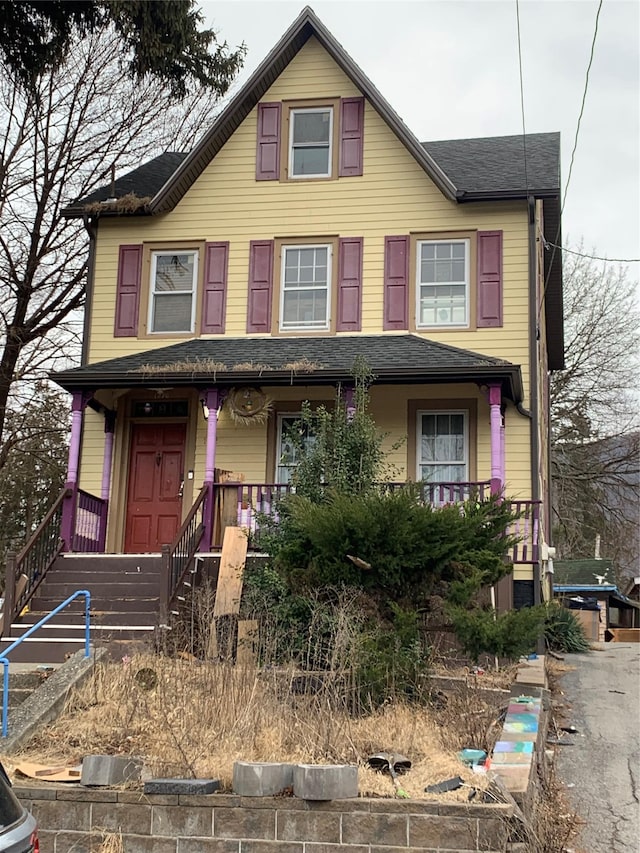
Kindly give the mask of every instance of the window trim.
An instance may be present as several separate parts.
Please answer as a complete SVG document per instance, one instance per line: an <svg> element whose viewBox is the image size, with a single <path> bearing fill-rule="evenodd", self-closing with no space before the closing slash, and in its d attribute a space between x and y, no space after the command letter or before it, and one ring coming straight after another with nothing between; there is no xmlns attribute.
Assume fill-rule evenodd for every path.
<svg viewBox="0 0 640 853"><path fill-rule="evenodd" d="M407 448L407 479L419 482L418 471L420 463L418 452L418 414L431 413L441 414L451 412L464 413L466 417L467 482L477 482L477 398L468 398L434 399L409 399L407 406L407 431L408 435Z"/></svg>
<svg viewBox="0 0 640 853"><path fill-rule="evenodd" d="M468 328L469 322L470 282L470 240L466 238L455 239L448 238L444 239L416 239L416 302L415 306L416 316L416 324L418 328ZM465 271L464 280L450 283L457 285L463 284L465 289L464 302L465 317L462 322L437 323L433 324L419 322L422 314L422 287L432 288L438 286L438 282L423 282L420 277L421 269L421 251L424 246L442 244L451 246L458 245L463 245L465 249Z"/></svg>
<svg viewBox="0 0 640 853"><path fill-rule="evenodd" d="M336 235L330 236L283 238L274 238L274 254L272 318L272 327L271 331L273 336L283 336L307 334L315 336L334 335L336 331L336 318L334 309L337 304L339 239ZM282 328L282 313L284 302L284 251L289 248L315 248L318 247L329 247L330 261L327 268L330 275L327 290L327 322L324 328L317 327L302 326L294 328Z"/></svg>
<svg viewBox="0 0 640 853"><path fill-rule="evenodd" d="M418 409L416 412L416 461L415 476L417 482L424 482L420 470L423 465L428 464L423 462L419 448L423 434L421 421L423 416L428 415L436 416L439 415L463 415L463 462L457 460L453 461L451 460L440 462L436 459L434 464L449 465L453 464L457 465L464 464L465 472L464 479L456 482L469 482L469 415L467 409L452 408L450 409ZM428 482L440 482L438 481L425 481Z"/></svg>
<svg viewBox="0 0 640 853"><path fill-rule="evenodd" d="M178 252L172 249L166 250L153 249L150 254L149 292L147 326L150 335L183 334L193 335L195 331L196 306L198 291L199 261L199 254L197 250L182 250ZM177 330L157 330L153 328L154 312L157 295L170 295L174 293L184 295L191 293L190 328ZM190 291L158 291L155 287L157 280L157 258L180 254L193 256L193 273Z"/></svg>
<svg viewBox="0 0 640 853"><path fill-rule="evenodd" d="M410 232L409 287L409 305L413 306L410 313L409 324L409 331L422 332L429 330L454 334L462 330L475 330L476 326L477 286L477 230L470 231ZM419 274L419 255L420 247L423 243L436 242L461 242L466 240L468 249L467 280L466 319L464 323L428 325L419 323L420 313L419 307L420 285L418 280Z"/></svg>
<svg viewBox="0 0 640 853"><path fill-rule="evenodd" d="M308 399L301 398L292 400L281 400L274 402L267 424L267 437L265 474L266 482L275 484L277 481L276 476L278 465L278 444L279 438L278 431L280 415L288 416L301 414L303 402L308 402L313 411L322 406L328 410L332 409L335 403L335 399Z"/></svg>
<svg viewBox="0 0 640 853"><path fill-rule="evenodd" d="M176 241L143 243L143 256L140 289L140 305L138 327L138 338L155 340L165 338L172 340L179 338L191 338L195 336L200 336L204 267L204 257L205 241ZM153 304L151 282L151 276L153 268L153 253L169 253L178 254L192 252L196 255L196 265L192 307L192 331L151 331L151 324Z"/></svg>
<svg viewBox="0 0 640 853"><path fill-rule="evenodd" d="M340 121L340 98L329 97L318 99L302 99L282 101L280 168L280 182L289 182L296 183L332 181L338 179L340 141L339 137ZM328 175L308 176L295 176L291 174L291 155L292 147L291 143L293 128L292 113L320 109L329 109L331 113L330 158L330 171Z"/></svg>

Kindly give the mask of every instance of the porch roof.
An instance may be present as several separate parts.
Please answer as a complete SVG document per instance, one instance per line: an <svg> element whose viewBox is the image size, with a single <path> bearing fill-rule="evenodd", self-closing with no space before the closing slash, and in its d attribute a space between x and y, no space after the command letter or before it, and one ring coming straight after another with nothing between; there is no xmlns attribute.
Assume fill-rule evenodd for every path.
<svg viewBox="0 0 640 853"><path fill-rule="evenodd" d="M521 366L503 360L433 341L414 334L384 334L320 337L200 338L51 374L52 378L67 391L93 391L103 388L206 386L213 385L227 387L239 384L298 385L314 385L348 381L353 377L354 361L363 357L373 374L375 384L457 383L502 381L504 395L519 404L523 398Z"/></svg>

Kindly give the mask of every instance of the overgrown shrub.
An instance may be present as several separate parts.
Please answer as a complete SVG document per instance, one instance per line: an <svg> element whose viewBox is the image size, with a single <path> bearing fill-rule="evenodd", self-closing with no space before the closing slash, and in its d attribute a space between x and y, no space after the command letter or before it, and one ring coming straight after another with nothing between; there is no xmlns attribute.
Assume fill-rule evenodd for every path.
<svg viewBox="0 0 640 853"><path fill-rule="evenodd" d="M456 634L466 652L476 663L480 654L516 659L522 655L533 652L543 629L546 613L544 606L526 608L497 613L491 609L472 608L468 609L453 605L448 611Z"/></svg>
<svg viewBox="0 0 640 853"><path fill-rule="evenodd" d="M343 584L362 588L378 600L395 600L424 609L428 596L442 584L449 585L457 604L467 604L482 586L494 584L510 570L503 557L514 540L506 532L514 517L507 503L494 499L435 508L420 502L419 487L410 485L395 491L374 490L355 495L331 491L320 504L295 493L280 504L277 524L264 539L264 546L273 559L273 565L291 591L309 590ZM355 564L348 557L355 557L363 563ZM372 568L359 568L364 562Z"/></svg>
<svg viewBox="0 0 640 853"><path fill-rule="evenodd" d="M578 653L588 651L590 647L582 626L572 611L555 602L551 602L546 609L544 629L544 634L546 646L553 651L571 653Z"/></svg>

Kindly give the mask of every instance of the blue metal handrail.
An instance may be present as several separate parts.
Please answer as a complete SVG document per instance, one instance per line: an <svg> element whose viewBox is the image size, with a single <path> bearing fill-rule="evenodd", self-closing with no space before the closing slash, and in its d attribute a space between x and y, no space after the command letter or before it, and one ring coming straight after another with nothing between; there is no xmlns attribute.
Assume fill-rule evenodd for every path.
<svg viewBox="0 0 640 853"><path fill-rule="evenodd" d="M3 693L2 716L2 738L7 737L8 725L9 661L6 656L13 650L78 597L85 596L85 658L90 657L90 603L91 595L89 590L78 590L70 596L53 610L25 632L22 636L16 639L4 652L0 657L3 668Z"/></svg>

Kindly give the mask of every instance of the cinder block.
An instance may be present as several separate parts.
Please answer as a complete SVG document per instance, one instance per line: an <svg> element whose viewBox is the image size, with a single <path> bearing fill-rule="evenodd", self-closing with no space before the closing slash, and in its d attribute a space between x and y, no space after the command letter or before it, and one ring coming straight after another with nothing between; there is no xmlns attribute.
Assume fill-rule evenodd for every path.
<svg viewBox="0 0 640 853"><path fill-rule="evenodd" d="M250 797L264 797L277 795L293 786L293 765L284 763L269 763L236 761L233 768L233 791L241 796Z"/></svg>
<svg viewBox="0 0 640 853"><path fill-rule="evenodd" d="M344 765L315 765L299 764L294 767L293 774L293 790L295 796L307 800L327 800L353 798L358 796L358 771L356 766Z"/></svg>
<svg viewBox="0 0 640 853"><path fill-rule="evenodd" d="M81 784L85 786L104 786L117 785L132 781L139 780L143 762L141 758L129 756L91 755L85 757L82 764Z"/></svg>
<svg viewBox="0 0 640 853"><path fill-rule="evenodd" d="M144 785L144 794L180 794L184 795L211 794L220 789L220 781L216 779L181 779L159 778L146 781Z"/></svg>

